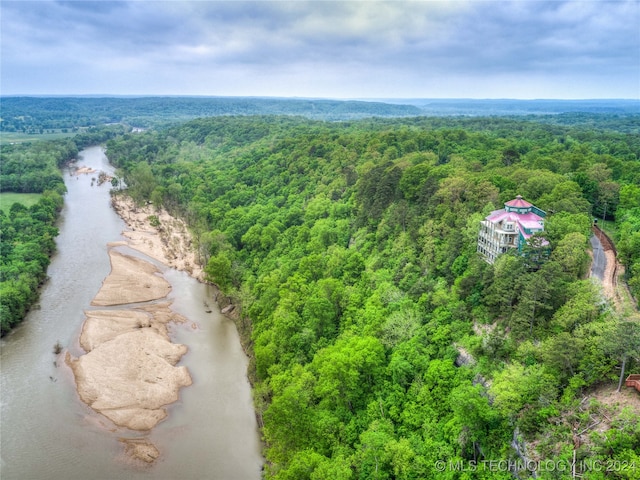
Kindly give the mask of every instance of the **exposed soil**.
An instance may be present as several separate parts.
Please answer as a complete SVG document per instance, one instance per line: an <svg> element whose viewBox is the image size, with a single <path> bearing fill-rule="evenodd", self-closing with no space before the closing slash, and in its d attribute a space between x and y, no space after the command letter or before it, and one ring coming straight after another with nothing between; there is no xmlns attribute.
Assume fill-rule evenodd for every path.
<svg viewBox="0 0 640 480"><path fill-rule="evenodd" d="M89 167L83 166L78 168L74 171L75 175L87 174L91 174L96 172L96 170Z"/></svg>
<svg viewBox="0 0 640 480"><path fill-rule="evenodd" d="M120 440L125 446L125 455L130 459L150 464L154 462L160 455L160 453L154 445L145 439L139 439L121 438Z"/></svg>
<svg viewBox="0 0 640 480"><path fill-rule="evenodd" d="M617 392L617 386L611 385L601 387L597 389L590 394L590 398L593 398L604 405L614 408L619 412L626 407L630 407L640 414L640 394L633 388L627 387L623 384L621 391Z"/></svg>
<svg viewBox="0 0 640 480"><path fill-rule="evenodd" d="M616 309L620 312L625 310L625 293L620 290L627 287L618 282L618 278L624 276L624 266L617 261L617 252L613 242L599 227L593 226L593 232L601 242L606 259L606 264L603 281L602 280L603 291L606 298L613 302Z"/></svg>
<svg viewBox="0 0 640 480"><path fill-rule="evenodd" d="M90 304L97 306L109 306L150 301L165 297L170 292L171 286L160 274L159 270L152 264L138 258L110 250L109 254L112 268L110 275L105 279L101 288Z"/></svg>
<svg viewBox="0 0 640 480"><path fill-rule="evenodd" d="M203 271L197 260L197 253L195 249L195 243L184 221L173 217L163 209L157 209L152 205L136 206L131 198L123 195L113 195L112 200L113 208L127 224L128 229L122 233L128 240L127 245L177 270L185 271L198 280L203 281L204 277ZM155 227L151 224L154 217L159 220Z"/></svg>

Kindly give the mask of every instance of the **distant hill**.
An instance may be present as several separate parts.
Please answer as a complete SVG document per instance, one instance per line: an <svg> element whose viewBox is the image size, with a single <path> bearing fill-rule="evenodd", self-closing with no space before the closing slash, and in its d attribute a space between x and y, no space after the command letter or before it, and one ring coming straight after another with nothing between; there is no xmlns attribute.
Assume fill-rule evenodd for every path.
<svg viewBox="0 0 640 480"><path fill-rule="evenodd" d="M572 125L579 124L591 125L595 115L602 128L602 116L617 117L640 116L640 100L511 100L437 99L392 99L346 100L249 97L190 97L184 96L154 97L102 97L96 96L66 97L0 96L0 132L24 134L55 133L70 133L87 127L116 123L124 123L137 127L155 127L196 118L222 116L275 115L298 116L318 120L343 121L367 118L429 117L515 117L530 116L541 122Z"/></svg>
<svg viewBox="0 0 640 480"><path fill-rule="evenodd" d="M172 122L202 117L229 115L293 115L322 120L346 120L373 117L401 117L422 115L422 110L416 106L364 101L347 101L316 99L299 99L232 97L0 97L2 117L0 129L5 132L36 133L41 130L73 129L103 124L124 122L136 126L147 126L156 125L160 122Z"/></svg>
<svg viewBox="0 0 640 480"><path fill-rule="evenodd" d="M479 116L546 115L568 113L613 114L640 114L640 100L628 99L559 100L476 99L380 99L379 101L417 106L421 109L423 115L436 116L450 116L454 115Z"/></svg>

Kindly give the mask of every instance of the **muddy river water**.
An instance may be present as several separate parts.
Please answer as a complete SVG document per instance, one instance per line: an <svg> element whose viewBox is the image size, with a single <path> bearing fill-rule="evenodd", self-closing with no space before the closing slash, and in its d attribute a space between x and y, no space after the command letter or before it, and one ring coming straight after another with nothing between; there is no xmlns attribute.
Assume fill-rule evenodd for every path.
<svg viewBox="0 0 640 480"><path fill-rule="evenodd" d="M160 451L161 457L148 469L132 465L125 456L120 438L138 438L142 434L115 426L81 402L76 391L73 373L63 362L63 355L54 355L53 348L57 341L74 356L83 354L78 342L84 314L110 270L107 243L121 240L125 225L109 206L109 185L91 186L92 174L75 176L65 172L67 190L57 240L58 250L48 270L49 280L42 289L39 304L19 327L1 340L0 387L0 476L1 480L78 479L259 479L262 462L259 434L252 406L250 386L246 378L247 359L242 350L235 325L221 314L211 299L212 290L187 275L154 262L173 287L169 295L174 310L188 318L189 322L170 326L173 341L188 346L189 351L179 362L189 369L194 384L181 390L179 400L168 407L168 417L154 428L148 436ZM81 152L78 164L107 172L113 171L101 147L91 147ZM133 254L133 250L120 246L124 253Z"/></svg>

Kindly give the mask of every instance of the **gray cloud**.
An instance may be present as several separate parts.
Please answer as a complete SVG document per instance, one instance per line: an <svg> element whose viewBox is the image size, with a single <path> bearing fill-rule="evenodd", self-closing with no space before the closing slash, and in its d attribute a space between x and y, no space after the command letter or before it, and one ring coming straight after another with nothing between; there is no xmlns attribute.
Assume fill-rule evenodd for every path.
<svg viewBox="0 0 640 480"><path fill-rule="evenodd" d="M335 96L349 97L366 96L518 96L522 97L582 95L608 97L640 97L640 4L636 1L527 1L385 2L363 1L228 1L141 1L101 2L2 1L2 93L120 93Z"/></svg>

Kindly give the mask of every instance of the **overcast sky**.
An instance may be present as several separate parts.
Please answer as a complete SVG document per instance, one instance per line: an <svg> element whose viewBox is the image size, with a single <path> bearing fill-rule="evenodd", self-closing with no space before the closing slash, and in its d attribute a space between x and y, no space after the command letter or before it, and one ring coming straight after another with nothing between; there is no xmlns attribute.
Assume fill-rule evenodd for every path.
<svg viewBox="0 0 640 480"><path fill-rule="evenodd" d="M538 1L347 1L117 1L1 1L1 74L0 94L110 94L257 96L360 98L640 98L640 1Z"/></svg>

